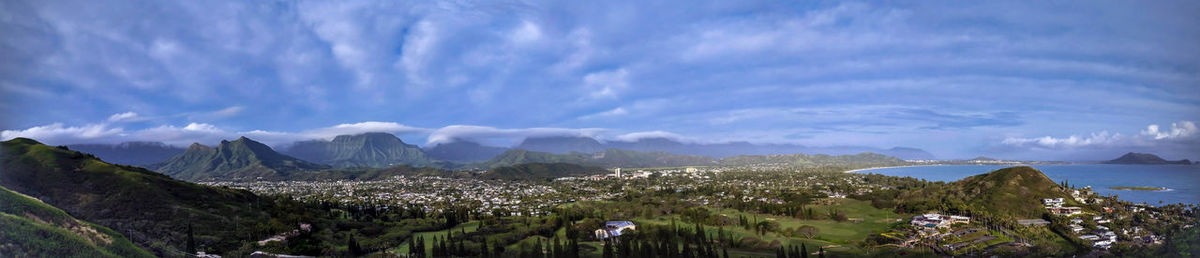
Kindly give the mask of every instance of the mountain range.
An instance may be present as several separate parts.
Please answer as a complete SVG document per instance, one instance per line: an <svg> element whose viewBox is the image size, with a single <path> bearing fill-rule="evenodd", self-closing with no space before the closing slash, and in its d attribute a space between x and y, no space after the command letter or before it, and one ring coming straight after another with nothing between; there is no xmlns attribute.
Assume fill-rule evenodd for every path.
<svg viewBox="0 0 1200 258"><path fill-rule="evenodd" d="M263 237L265 232L255 232L249 229L256 222L267 221L282 215L273 211L274 201L264 201L249 191L207 186L173 179L165 175L138 167L110 164L87 154L60 147L47 146L31 139L16 138L0 143L0 187L32 197L63 211L75 218L97 224L121 233L142 248L153 251L156 256L179 256L189 224L195 225L196 245L212 250L233 250L248 240ZM35 211L35 215L47 221L70 220L60 215L36 215L54 211ZM96 227L97 231L115 241L121 241L112 232ZM114 252L118 256L139 256L136 251ZM88 248L85 244L69 248ZM15 203L3 201L0 206Z"/></svg>
<svg viewBox="0 0 1200 258"><path fill-rule="evenodd" d="M1189 160L1185 159L1177 161L1169 161L1153 154L1129 152L1115 159L1103 162L1105 164L1147 164L1145 165L1153 164L1178 164L1185 165L1194 164Z"/></svg>
<svg viewBox="0 0 1200 258"><path fill-rule="evenodd" d="M906 160L928 160L935 159L934 155L921 149L904 147L897 147L886 149L852 146L814 147L790 144L755 144L747 142L707 143L687 143L665 138L644 138L633 141L617 141L601 142L591 137L575 136L553 136L551 137L534 137L525 139L514 148L542 152L561 154L573 152L593 153L609 149L619 149L641 151L667 152L677 154L705 156L716 158L721 158L740 155L761 155L801 153L839 155L854 154L866 152L878 153Z"/></svg>
<svg viewBox="0 0 1200 258"><path fill-rule="evenodd" d="M331 168L326 165L313 163L278 153L266 145L244 137L231 141L222 140L218 146L212 147L194 143L183 153L173 157L162 163L150 166L153 169L177 179L193 181L216 179L284 178L290 173Z"/></svg>
<svg viewBox="0 0 1200 258"><path fill-rule="evenodd" d="M107 162L118 164L135 165L147 165L157 163L182 153L187 149L158 142L125 142L118 144L80 144L66 145L70 149L86 153L92 154Z"/></svg>
<svg viewBox="0 0 1200 258"><path fill-rule="evenodd" d="M437 144L424 150L429 157L437 160L467 163L471 162L484 161L496 157L509 149L501 147L485 146L475 142L459 140L453 142Z"/></svg>
<svg viewBox="0 0 1200 258"><path fill-rule="evenodd" d="M419 146L407 144L393 134L387 133L364 133L355 135L339 135L330 141L316 140L298 142L285 149L282 153L311 162L325 164L339 168L366 167L380 168L400 165L421 166L428 166L434 162Z"/></svg>

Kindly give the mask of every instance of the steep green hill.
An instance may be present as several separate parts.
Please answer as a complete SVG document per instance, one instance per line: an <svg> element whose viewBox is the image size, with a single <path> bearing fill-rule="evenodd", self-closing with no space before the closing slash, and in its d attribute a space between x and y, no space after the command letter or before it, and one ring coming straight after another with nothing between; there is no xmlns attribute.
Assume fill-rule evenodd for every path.
<svg viewBox="0 0 1200 258"><path fill-rule="evenodd" d="M242 136L234 141L223 141L215 148L197 144L191 145L187 151L170 159L163 163L155 166L155 170L179 179L193 181L214 179L233 180L252 180L260 177L266 179L286 178L290 173L296 172L329 168L328 166L309 162L278 153L265 145Z"/></svg>
<svg viewBox="0 0 1200 258"><path fill-rule="evenodd" d="M420 166L426 166L432 164L431 160L422 149L415 145L406 144L400 139L389 133L365 133L356 135L339 135L331 141L320 140L299 142L287 149L286 153L301 159L313 162L325 164L341 168L366 167L381 168L401 165Z"/></svg>
<svg viewBox="0 0 1200 258"><path fill-rule="evenodd" d="M1041 214L1046 212L1041 200L1045 198L1066 198L1070 204L1070 197L1063 188L1037 169L1026 166L1020 166L996 170L988 173L973 176L941 186L931 186L918 191L907 192L903 199L910 204L929 203L934 203L933 207L927 207L923 209L935 209L939 205L952 209L967 210L995 215L1012 219L1031 218L1040 218ZM938 196L945 199L931 200L929 196Z"/></svg>
<svg viewBox="0 0 1200 258"><path fill-rule="evenodd" d="M79 220L58 209L34 199L0 186L0 240L0 256L11 257L154 257L151 253L137 247L125 237L106 227Z"/></svg>
<svg viewBox="0 0 1200 258"><path fill-rule="evenodd" d="M195 225L195 241L197 246L212 253L233 250L244 241L291 228L283 226L255 228L281 215L268 215L275 203L260 198L247 191L212 187L176 180L162 174L137 167L108 164L91 155L41 144L31 139L17 138L3 142L0 152L0 185L13 191L34 197L62 210L74 217L108 227L122 233L140 246L161 255L177 255L186 245L186 228L189 223Z"/></svg>
<svg viewBox="0 0 1200 258"><path fill-rule="evenodd" d="M563 163L527 163L515 165L495 168L481 174L478 177L482 179L499 179L514 180L537 179L549 179L574 176L586 176L611 173L607 170L602 168Z"/></svg>

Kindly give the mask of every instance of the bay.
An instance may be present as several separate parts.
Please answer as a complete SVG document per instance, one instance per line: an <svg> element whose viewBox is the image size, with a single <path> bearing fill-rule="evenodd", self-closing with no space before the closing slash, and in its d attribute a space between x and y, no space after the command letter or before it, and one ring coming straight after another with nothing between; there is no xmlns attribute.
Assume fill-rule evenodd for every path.
<svg viewBox="0 0 1200 258"><path fill-rule="evenodd" d="M1200 204L1200 166L1190 165L1121 165L1099 164L1066 164L1062 165L1030 165L1044 173L1055 182L1067 181L1076 187L1091 186L1094 191L1105 196L1117 195L1120 199L1137 203L1156 205L1179 203L1188 204ZM915 166L882 168L859 170L853 172L917 178L933 181L954 181L974 175L981 174L1014 165L932 165L928 166ZM1133 186L1164 187L1168 190L1156 191L1128 190L1115 190L1109 188L1115 186Z"/></svg>

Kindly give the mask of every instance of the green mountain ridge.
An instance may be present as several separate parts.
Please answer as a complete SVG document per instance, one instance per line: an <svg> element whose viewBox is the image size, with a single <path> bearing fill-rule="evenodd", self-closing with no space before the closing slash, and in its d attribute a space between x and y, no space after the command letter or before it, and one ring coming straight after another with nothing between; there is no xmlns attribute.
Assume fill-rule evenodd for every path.
<svg viewBox="0 0 1200 258"><path fill-rule="evenodd" d="M302 171L325 169L330 167L326 165L316 164L278 153L263 144L244 137L240 138L234 141L223 141L216 147L209 147L196 143L190 146L187 151L164 162L153 166L155 170L179 179L191 181L226 179L284 178L291 173Z"/></svg>
<svg viewBox="0 0 1200 258"><path fill-rule="evenodd" d="M79 220L59 209L32 198L0 186L0 229L0 256L23 257L154 257L151 253L139 248L122 235L106 227Z"/></svg>
<svg viewBox="0 0 1200 258"><path fill-rule="evenodd" d="M575 152L564 154L558 154L531 151L520 149L512 149L501 154L491 160L466 166L469 168L492 168L531 163L566 163L589 166L606 167L665 167L688 166L737 166L760 165L779 165L801 167L832 166L858 167L892 165L906 164L903 160L893 157L869 152L852 155L838 155L834 156L822 154L744 155L728 157L720 160L705 156L691 155L682 155L665 152L646 152L618 149L608 149L602 152L592 153L583 153Z"/></svg>
<svg viewBox="0 0 1200 258"><path fill-rule="evenodd" d="M64 147L51 147L30 139L18 138L3 142L0 152L0 186L35 198L64 211L74 217L111 228L123 234L141 247L155 252L157 256L178 256L185 245L187 224L195 225L196 245L212 253L232 250L241 245L241 241L258 238L277 229L253 230L253 222L268 221L277 214L268 213L276 203L266 201L248 191L206 186L173 179L165 175L138 167L108 164L91 155L69 150Z"/></svg>
<svg viewBox="0 0 1200 258"><path fill-rule="evenodd" d="M402 165L419 166L427 166L433 164L433 160L419 146L407 144L395 136L389 133L372 132L354 135L340 135L329 141L318 140L299 142L287 149L285 153L307 161L325 164L340 168L368 167L378 168Z"/></svg>

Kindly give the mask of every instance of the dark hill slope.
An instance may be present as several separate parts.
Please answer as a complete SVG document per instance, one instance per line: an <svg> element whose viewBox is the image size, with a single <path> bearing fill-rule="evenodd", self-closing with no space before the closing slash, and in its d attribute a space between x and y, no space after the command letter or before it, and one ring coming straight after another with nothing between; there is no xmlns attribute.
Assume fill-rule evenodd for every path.
<svg viewBox="0 0 1200 258"><path fill-rule="evenodd" d="M431 165L431 159L422 149L417 146L404 143L401 139L389 133L365 133L354 135L339 135L331 141L320 140L299 142L287 149L285 153L308 161L325 164L341 168L365 167L380 168L400 165L421 166Z"/></svg>
<svg viewBox="0 0 1200 258"><path fill-rule="evenodd" d="M106 144L83 144L67 145L70 149L94 155L109 163L142 166L162 162L176 155L183 153L186 149L179 147L169 145L159 142L126 142L114 145Z"/></svg>
<svg viewBox="0 0 1200 258"><path fill-rule="evenodd" d="M79 220L58 209L30 197L0 187L0 230L0 256L23 257L154 257L151 253L139 248L122 235L106 227Z"/></svg>
<svg viewBox="0 0 1200 258"><path fill-rule="evenodd" d="M185 153L175 156L163 163L156 166L155 170L179 179L193 181L216 179L234 180L253 179L260 177L267 179L283 178L294 172L324 169L330 168L328 166L309 162L278 153L266 145L249 139L244 136L234 141L223 141L215 148L197 144L191 145Z"/></svg>
<svg viewBox="0 0 1200 258"><path fill-rule="evenodd" d="M247 191L212 187L176 180L162 174L136 167L107 164L91 155L41 144L31 139L17 138L3 142L0 152L0 186L31 196L60 209L77 218L99 224L123 233L140 246L161 256L166 254L177 255L185 246L186 227L190 223L194 225L197 245L213 253L228 251L240 246L242 241L262 237L261 233L235 230L255 227L255 223L268 221L273 217L262 211L270 211L273 202L262 199Z"/></svg>

